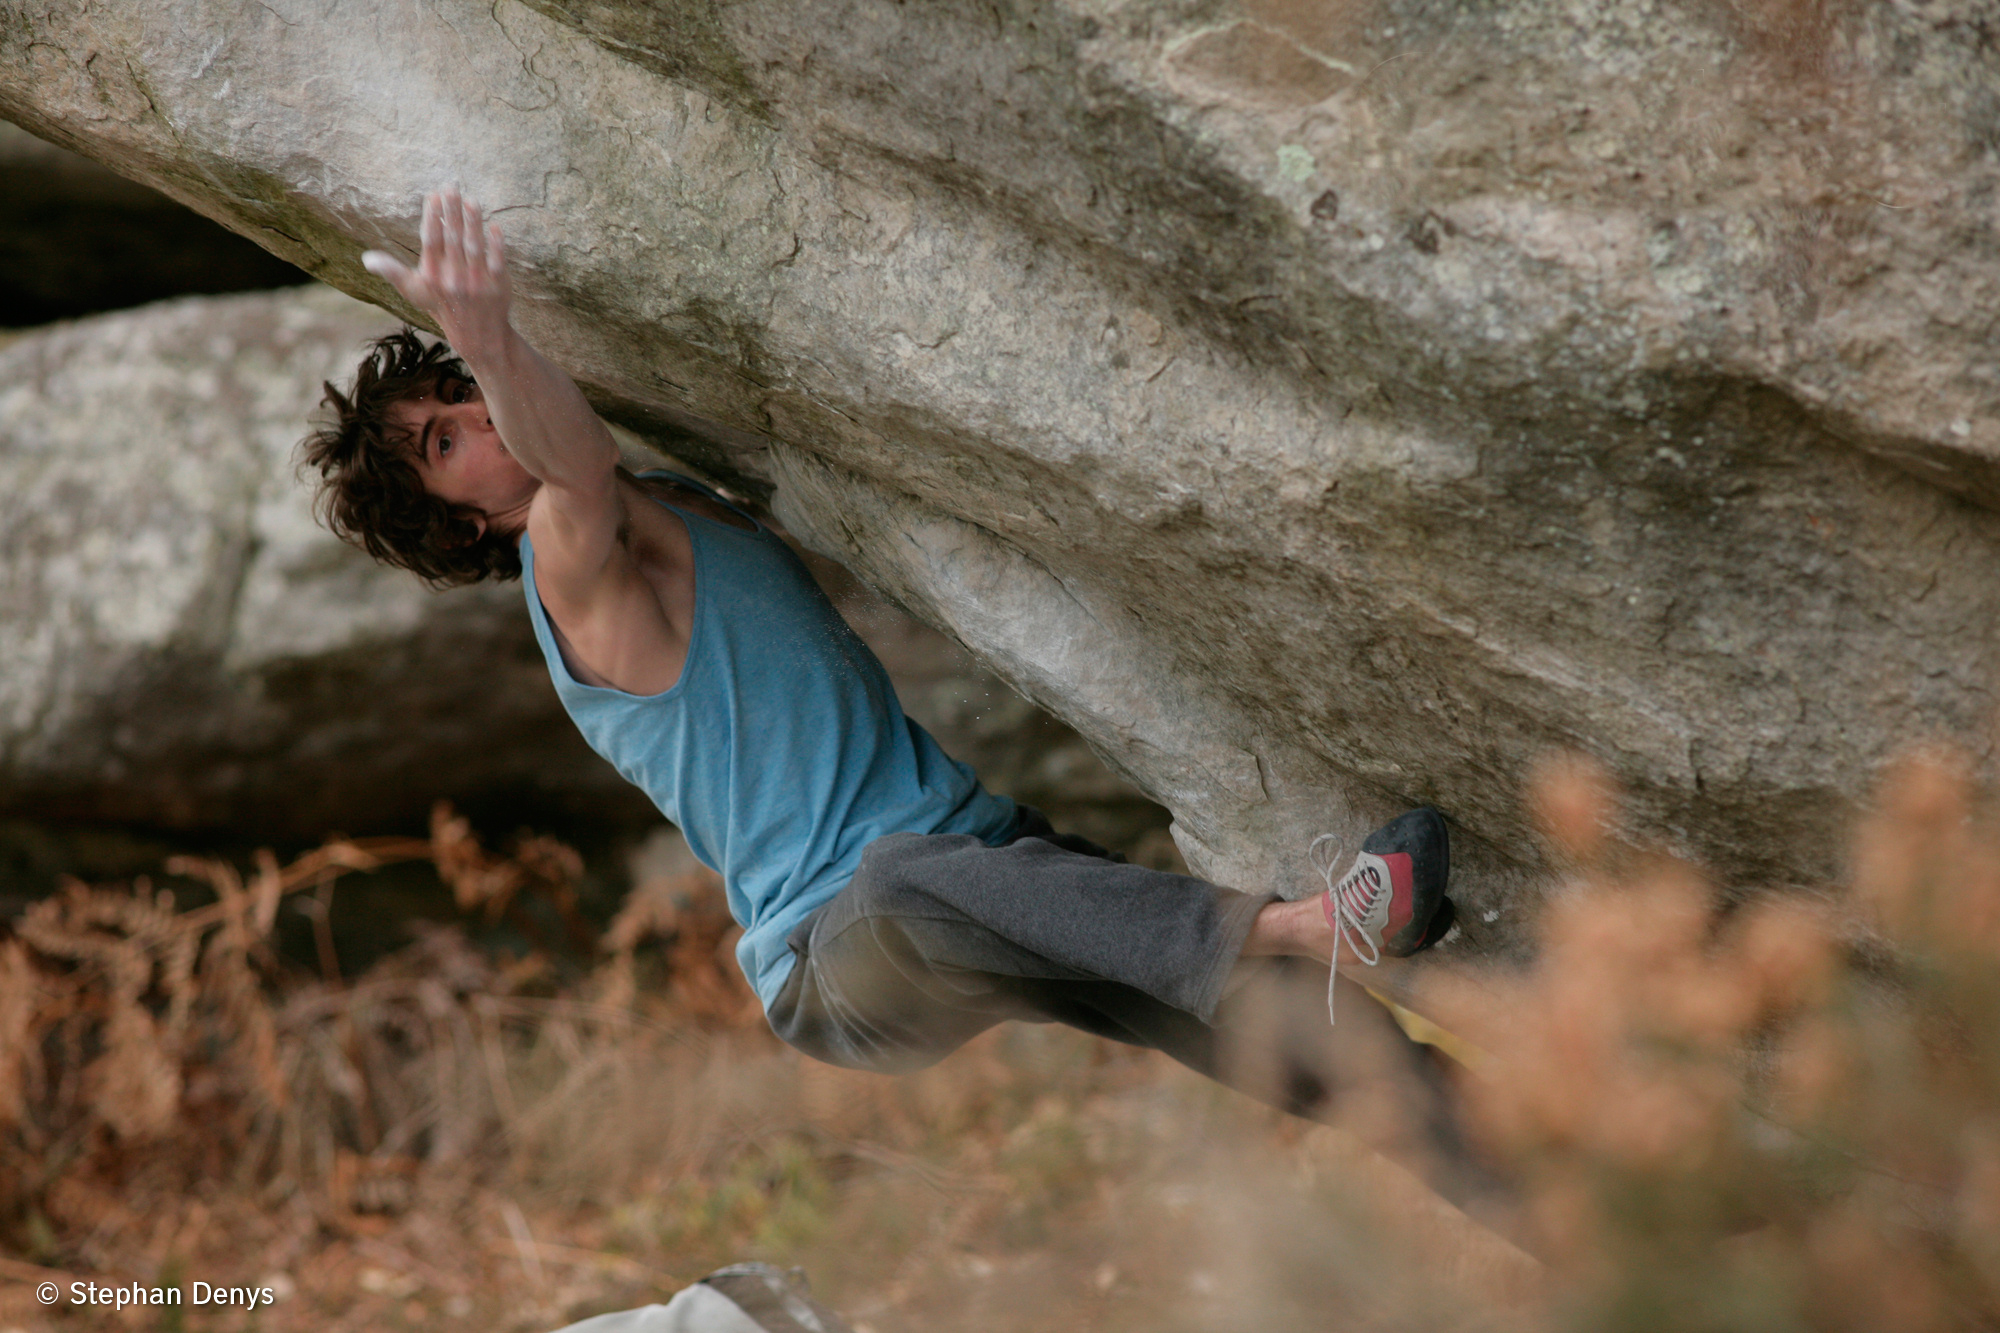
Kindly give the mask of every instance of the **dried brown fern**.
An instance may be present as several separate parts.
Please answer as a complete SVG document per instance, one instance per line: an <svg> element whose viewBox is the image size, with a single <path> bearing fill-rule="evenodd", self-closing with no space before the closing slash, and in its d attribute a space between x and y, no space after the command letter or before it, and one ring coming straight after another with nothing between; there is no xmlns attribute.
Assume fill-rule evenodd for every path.
<svg viewBox="0 0 2000 1333"><path fill-rule="evenodd" d="M268 850L257 854L249 879L225 860L176 857L166 869L211 889L216 901L187 912L143 878L126 887L69 881L14 921L14 938L0 941L0 1128L12 1163L35 1163L42 1145L65 1141L83 1150L25 1176L43 1214L87 1220L101 1182L119 1174L118 1146L174 1137L185 1161L230 1161L245 1181L329 1186L343 1160L347 1187L328 1205L334 1218L371 1212L360 1181L382 1161L416 1162L413 1146L432 1156L465 1157L497 1135L503 1096L466 1101L467 1072L483 1067L508 1020L491 1006L513 983L450 932L431 932L406 956L343 988L284 982L270 941L283 897L404 860L430 859L464 906L497 914L524 890L541 895L571 919L581 862L572 850L549 839L525 837L512 857L487 852L446 805L439 805L431 839L336 840L282 865Z"/></svg>
<svg viewBox="0 0 2000 1333"><path fill-rule="evenodd" d="M599 978L604 998L628 1003L634 991L633 954L638 945L650 938L666 942L669 998L677 1012L719 1026L749 1027L762 1021L762 1008L732 958L740 930L729 914L720 878L703 866L681 874L654 877L634 887L601 938L600 947L613 955Z"/></svg>
<svg viewBox="0 0 2000 1333"><path fill-rule="evenodd" d="M39 1002L36 971L30 962L26 946L18 940L0 941L0 1132L18 1124L24 1112L32 1034Z"/></svg>

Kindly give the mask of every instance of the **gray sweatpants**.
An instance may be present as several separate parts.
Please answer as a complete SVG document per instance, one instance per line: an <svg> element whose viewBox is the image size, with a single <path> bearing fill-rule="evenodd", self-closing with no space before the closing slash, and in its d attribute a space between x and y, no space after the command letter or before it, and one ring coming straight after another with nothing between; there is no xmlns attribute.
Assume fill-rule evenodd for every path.
<svg viewBox="0 0 2000 1333"><path fill-rule="evenodd" d="M1415 1166L1450 1198L1483 1191L1485 1182L1458 1178L1469 1165L1438 1065L1371 1002L1344 1003L1338 1032L1327 1027L1327 967L1299 958L1239 959L1252 922L1273 896L1238 893L1200 880L1127 864L1085 839L1056 833L1039 811L1023 807L1023 824L1012 841L996 848L970 836L895 834L869 846L850 885L792 931L795 970L767 1013L776 1034L808 1055L839 1066L893 1073L923 1069L1001 1021L1059 1022L1111 1039L1152 1049L1293 1114L1329 1120L1356 1091L1378 1106L1389 1095L1401 1109L1357 1127L1375 1146Z"/></svg>

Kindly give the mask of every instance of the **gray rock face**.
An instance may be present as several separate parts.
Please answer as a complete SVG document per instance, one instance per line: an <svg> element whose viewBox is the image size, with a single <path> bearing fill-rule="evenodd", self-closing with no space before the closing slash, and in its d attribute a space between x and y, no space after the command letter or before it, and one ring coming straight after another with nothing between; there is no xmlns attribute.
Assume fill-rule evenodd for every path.
<svg viewBox="0 0 2000 1333"><path fill-rule="evenodd" d="M1185 871L1186 867L1168 833L1168 814L1108 768L1076 732L1030 702L979 663L959 644L889 603L836 562L803 549L807 563L846 620L875 653L891 677L904 711L931 732L951 756L974 767L987 787L1043 809L1059 829L1088 837L1155 868Z"/></svg>
<svg viewBox="0 0 2000 1333"><path fill-rule="evenodd" d="M1538 867L1516 800L1522 766L1550 743L1594 750L1631 785L1638 819L1732 877L1808 881L1837 871L1840 821L1884 753L1938 731L1985 746L1994 672L2000 442L1991 311L2000 308L2000 58L1977 0L1862 6L1585 0L1466 7L1416 0L739 1L662 6L621 0L236 5L180 0L143 6L14 5L0 23L0 113L171 193L353 293L391 300L355 263L365 245L412 250L420 191L455 179L499 210L518 261L523 331L587 383L607 414L766 494L793 529L956 636L1172 808L1191 862L1226 883L1297 882L1305 838L1428 799L1458 819L1474 946L1503 946Z"/></svg>

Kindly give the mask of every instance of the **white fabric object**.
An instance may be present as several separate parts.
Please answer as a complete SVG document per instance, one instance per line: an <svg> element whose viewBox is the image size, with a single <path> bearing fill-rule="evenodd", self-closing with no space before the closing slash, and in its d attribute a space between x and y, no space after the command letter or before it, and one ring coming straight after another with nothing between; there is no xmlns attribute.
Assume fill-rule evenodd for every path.
<svg viewBox="0 0 2000 1333"><path fill-rule="evenodd" d="M701 1282L681 1290L665 1305L656 1304L597 1316L563 1327L555 1333L767 1333L762 1327L722 1292Z"/></svg>
<svg viewBox="0 0 2000 1333"><path fill-rule="evenodd" d="M1335 834L1325 833L1315 838L1308 848L1308 859L1326 884L1325 899L1330 906L1328 913L1335 935L1331 961L1327 1001L1330 1026L1337 1026L1335 998L1341 947L1344 942L1360 962L1371 967L1379 965L1381 932L1386 928L1389 893L1379 890L1359 900L1346 891L1366 864L1372 862L1378 870L1374 883L1379 886L1390 882L1381 860L1361 851L1348 875L1335 884L1334 871L1340 860L1341 846Z"/></svg>

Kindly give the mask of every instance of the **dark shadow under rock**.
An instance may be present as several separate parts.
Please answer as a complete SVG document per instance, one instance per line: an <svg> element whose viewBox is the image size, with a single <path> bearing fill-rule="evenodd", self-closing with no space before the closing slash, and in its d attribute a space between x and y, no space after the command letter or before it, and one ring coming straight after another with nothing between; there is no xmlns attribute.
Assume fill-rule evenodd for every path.
<svg viewBox="0 0 2000 1333"><path fill-rule="evenodd" d="M0 327L19 328L127 307L183 294L215 294L295 285L310 279L294 266L166 196L14 127L0 122Z"/></svg>

